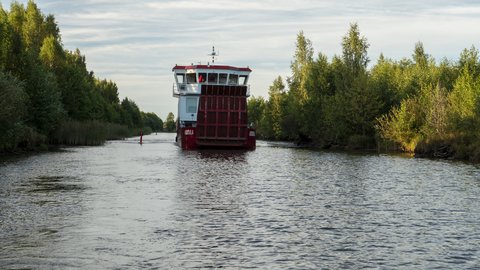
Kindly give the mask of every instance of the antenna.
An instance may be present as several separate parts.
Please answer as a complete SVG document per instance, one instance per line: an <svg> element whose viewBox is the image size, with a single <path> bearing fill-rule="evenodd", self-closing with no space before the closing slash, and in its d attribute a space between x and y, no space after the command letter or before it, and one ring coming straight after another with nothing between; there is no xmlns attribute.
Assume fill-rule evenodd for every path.
<svg viewBox="0 0 480 270"><path fill-rule="evenodd" d="M215 48L216 47L212 46L212 53L211 53L207 55L212 57L212 66L215 62L215 57L218 56L219 56L219 51L218 54L216 51L215 53Z"/></svg>

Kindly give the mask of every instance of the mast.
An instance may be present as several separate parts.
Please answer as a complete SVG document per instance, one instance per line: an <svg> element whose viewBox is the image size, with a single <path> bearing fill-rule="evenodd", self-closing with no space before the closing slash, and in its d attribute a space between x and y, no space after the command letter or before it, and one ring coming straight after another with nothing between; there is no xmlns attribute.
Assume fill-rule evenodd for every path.
<svg viewBox="0 0 480 270"><path fill-rule="evenodd" d="M219 56L219 51L218 54L215 50L215 48L216 47L212 46L212 53L211 53L207 55L212 57L212 66L215 62L215 57L218 56Z"/></svg>

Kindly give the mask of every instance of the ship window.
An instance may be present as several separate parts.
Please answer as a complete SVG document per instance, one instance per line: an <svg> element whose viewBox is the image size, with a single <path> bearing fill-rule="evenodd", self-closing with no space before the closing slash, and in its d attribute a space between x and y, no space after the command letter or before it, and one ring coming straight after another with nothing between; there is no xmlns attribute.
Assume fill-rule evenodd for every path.
<svg viewBox="0 0 480 270"><path fill-rule="evenodd" d="M248 76L246 75L243 75L239 76L239 84L242 85L246 85L248 80Z"/></svg>
<svg viewBox="0 0 480 270"><path fill-rule="evenodd" d="M197 98L193 97L187 97L186 100L186 112L189 113L197 113Z"/></svg>
<svg viewBox="0 0 480 270"><path fill-rule="evenodd" d="M208 76L208 83L212 83L215 84L217 83L218 75L217 73L209 73Z"/></svg>
<svg viewBox="0 0 480 270"><path fill-rule="evenodd" d="M176 74L177 82L177 83L182 84L186 83L185 82L185 74L181 73L182 74Z"/></svg>
<svg viewBox="0 0 480 270"><path fill-rule="evenodd" d="M232 74L230 74L229 77L229 84L238 84L238 75Z"/></svg>
<svg viewBox="0 0 480 270"><path fill-rule="evenodd" d="M199 73L198 78L198 80L201 84L202 83L206 82L207 78L207 74L205 73Z"/></svg>
<svg viewBox="0 0 480 270"><path fill-rule="evenodd" d="M224 73L220 73L222 74L219 74L219 84L226 84L227 82L227 78L228 74Z"/></svg>
<svg viewBox="0 0 480 270"><path fill-rule="evenodd" d="M194 73L190 73L186 74L187 83L192 84L192 83L196 83L196 74Z"/></svg>

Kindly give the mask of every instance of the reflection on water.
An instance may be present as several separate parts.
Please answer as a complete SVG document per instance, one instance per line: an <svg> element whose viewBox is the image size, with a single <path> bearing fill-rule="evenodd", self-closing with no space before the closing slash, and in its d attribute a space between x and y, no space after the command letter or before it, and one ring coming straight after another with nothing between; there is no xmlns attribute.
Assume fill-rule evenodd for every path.
<svg viewBox="0 0 480 270"><path fill-rule="evenodd" d="M29 192L41 193L50 194L48 193L67 191L79 191L86 188L83 185L74 183L75 178L69 176L65 177L61 176L40 176L36 178L23 185L24 187L29 188Z"/></svg>
<svg viewBox="0 0 480 270"><path fill-rule="evenodd" d="M108 143L104 146L71 148L65 151L2 161L0 172L0 269L37 268L43 269L60 268L109 268L122 269L141 268L174 269L197 268L319 269L400 268L411 269L426 268L475 269L480 263L478 244L480 240L480 170L478 166L455 162L415 159L384 155L358 155L298 149L287 143L258 142L257 151L182 151L173 144L174 134L145 135L143 145L138 145L138 138Z"/></svg>

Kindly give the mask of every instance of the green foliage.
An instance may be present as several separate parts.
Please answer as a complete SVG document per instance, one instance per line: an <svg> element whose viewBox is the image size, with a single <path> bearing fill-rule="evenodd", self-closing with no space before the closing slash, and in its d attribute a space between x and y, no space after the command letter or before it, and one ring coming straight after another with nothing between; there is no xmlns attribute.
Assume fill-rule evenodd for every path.
<svg viewBox="0 0 480 270"><path fill-rule="evenodd" d="M45 34L44 27L44 17L41 13L34 1L29 0L25 11L24 20L22 24L22 34L23 40L27 50L33 53L38 54Z"/></svg>
<svg viewBox="0 0 480 270"><path fill-rule="evenodd" d="M57 125L64 115L63 105L61 101L60 93L53 74L44 71L41 66L30 66L25 75L26 84L25 89L29 98L27 123L42 134L47 135L56 128Z"/></svg>
<svg viewBox="0 0 480 270"><path fill-rule="evenodd" d="M7 67L11 65L12 52L13 42L13 31L8 21L8 15L5 11L0 4L0 41L1 39L0 46L0 71L3 71L7 69Z"/></svg>
<svg viewBox="0 0 480 270"><path fill-rule="evenodd" d="M427 53L426 55L423 45L423 43L419 42L418 41L415 45L414 53L412 56L414 61L417 66L423 69L427 68L428 66L428 59L429 57Z"/></svg>
<svg viewBox="0 0 480 270"><path fill-rule="evenodd" d="M307 113L304 108L305 105L310 98L307 88L308 74L313 62L313 48L310 40L305 37L303 32L301 32L297 35L295 55L291 65L292 76L287 79L287 82L290 90L287 94L286 101L286 110L283 123L286 132L284 132L285 137L293 139L297 139L302 136L306 131L302 129L303 125L307 120Z"/></svg>
<svg viewBox="0 0 480 270"><path fill-rule="evenodd" d="M129 98L124 98L121 103L122 120L122 124L129 126L127 127L135 128L135 127L139 128L143 127L143 123L141 113L138 107L134 101L127 99Z"/></svg>
<svg viewBox="0 0 480 270"><path fill-rule="evenodd" d="M381 115L387 113L393 107L400 105L401 100L407 96L404 92L403 71L402 67L397 63L389 59L384 58L382 53L377 63L371 70L369 74L369 87L373 92L377 93L378 97L383 101L383 105L380 111Z"/></svg>
<svg viewBox="0 0 480 270"><path fill-rule="evenodd" d="M104 143L107 137L107 129L104 123L96 121L85 121L81 122L77 121L66 121L61 123L54 133L52 139L56 144L75 145L100 145Z"/></svg>
<svg viewBox="0 0 480 270"><path fill-rule="evenodd" d="M134 102L126 98L120 104L117 86L114 82L95 78L93 72L87 70L85 57L78 50L68 51L63 48L59 28L53 15L44 16L34 1L29 0L26 6L16 1L12 2L9 13L0 6L0 104L0 152L14 150L18 147L29 149L33 149L50 142L51 143L91 145L102 143L105 139L122 138L136 134L144 127L146 131L161 130L163 123L155 114L143 114Z"/></svg>
<svg viewBox="0 0 480 270"><path fill-rule="evenodd" d="M92 118L90 114L92 107L92 103L90 99L90 93L94 91L93 79L86 68L85 58L81 55L79 49L74 52L65 51L65 65L60 68L56 68L52 71L56 74L57 82L60 88L62 101L65 106L66 111L69 117L76 120L87 120Z"/></svg>
<svg viewBox="0 0 480 270"><path fill-rule="evenodd" d="M143 122L145 127L149 127L152 131L156 132L160 132L163 131L163 121L154 113L143 113L142 111L142 116Z"/></svg>
<svg viewBox="0 0 480 270"><path fill-rule="evenodd" d="M420 125L417 117L419 113L418 103L416 99L406 99L401 102L400 107L394 107L388 114L380 116L377 120L377 124L376 127L382 138L386 140L390 140L400 145L403 150L407 152L414 152L416 146L421 139L420 130Z"/></svg>
<svg viewBox="0 0 480 270"><path fill-rule="evenodd" d="M117 86L114 82L105 80L95 80L95 85L97 89L101 94L106 101L111 104L115 104L119 103L118 91L118 87Z"/></svg>
<svg viewBox="0 0 480 270"><path fill-rule="evenodd" d="M19 136L23 128L23 118L26 112L26 107L27 97L23 88L23 85L13 76L0 72L0 127L2 127L0 130L0 151L11 150L17 147Z"/></svg>
<svg viewBox="0 0 480 270"><path fill-rule="evenodd" d="M421 132L424 138L431 140L444 140L447 136L447 97L445 89L441 88L438 84L436 87L424 88L422 91L421 100L423 101L421 104L425 117Z"/></svg>
<svg viewBox="0 0 480 270"><path fill-rule="evenodd" d="M344 75L344 79L351 79L361 75L365 72L369 59L367 55L367 52L369 45L365 37L360 37L360 31L357 23L355 23L350 25L350 29L346 36L343 37L342 44L343 52L342 59L345 66Z"/></svg>
<svg viewBox="0 0 480 270"><path fill-rule="evenodd" d="M454 85L453 91L450 93L448 101L452 127L453 129L468 130L471 126L471 122L476 112L475 111L480 94L480 81L478 77L476 79L472 76L474 71L469 70L468 66L465 66Z"/></svg>
<svg viewBox="0 0 480 270"><path fill-rule="evenodd" d="M274 81L272 85L269 89L269 97L268 102L264 105L265 109L264 117L260 120L264 123L261 125L266 127L265 133L265 137L274 139L278 140L284 137L282 130L282 121L283 117L282 106L285 101L286 97L285 92L285 86L281 77L279 76Z"/></svg>
<svg viewBox="0 0 480 270"><path fill-rule="evenodd" d="M438 64L426 51L421 42L416 43L411 58L394 61L381 55L376 64L367 70L369 59L367 53L369 45L366 38L361 35L357 24L351 24L348 33L342 38L342 55L333 57L331 61L321 53L314 60L312 45L302 32L297 35L295 52L291 67L291 76L287 80L287 90L279 76L270 86L268 100L258 97L252 97L249 101L249 120L255 124L258 136L269 139L295 140L301 143L310 142L323 147L338 146L353 149L373 148L375 144L392 149L402 149L403 151L440 157L452 156L474 160L480 160L480 85L480 64L478 51L473 47L462 52L457 63L444 59Z"/></svg>
<svg viewBox="0 0 480 270"><path fill-rule="evenodd" d="M263 97L255 97L253 96L249 98L248 103L248 121L250 126L257 128L257 133L260 132L260 136L266 137L265 135L266 131L262 132L258 129L264 127L260 124L263 119L265 112L265 101ZM265 127L265 129L267 128L269 127Z"/></svg>
<svg viewBox="0 0 480 270"><path fill-rule="evenodd" d="M173 113L171 111L167 116L166 121L164 123L163 131L168 132L175 132L176 130L176 126L175 117Z"/></svg>
<svg viewBox="0 0 480 270"><path fill-rule="evenodd" d="M126 126L117 124L101 122L96 120L80 121L69 120L62 122L51 137L51 142L56 144L67 145L81 145L88 146L101 145L107 140L118 140L137 135L137 131L131 130Z"/></svg>
<svg viewBox="0 0 480 270"><path fill-rule="evenodd" d="M64 67L65 61L65 54L63 50L62 46L59 42L53 35L49 35L44 39L43 44L40 49L39 56L41 61L48 69L53 70L59 69Z"/></svg>
<svg viewBox="0 0 480 270"><path fill-rule="evenodd" d="M480 70L479 51L473 46L469 49L464 49L461 54L459 59L458 66L460 70L467 70L469 74L470 74L474 77L478 77L480 74Z"/></svg>

